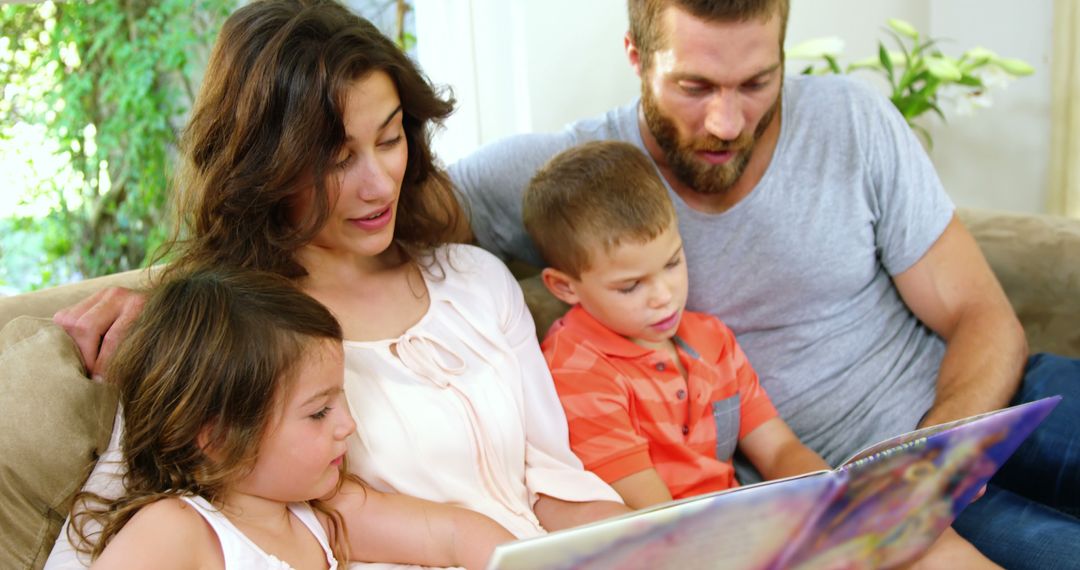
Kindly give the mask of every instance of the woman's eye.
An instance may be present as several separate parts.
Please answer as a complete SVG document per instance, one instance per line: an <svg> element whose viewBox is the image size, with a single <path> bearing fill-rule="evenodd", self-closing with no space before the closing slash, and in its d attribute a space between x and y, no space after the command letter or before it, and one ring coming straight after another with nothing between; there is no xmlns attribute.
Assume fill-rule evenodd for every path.
<svg viewBox="0 0 1080 570"><path fill-rule="evenodd" d="M379 146L386 147L393 147L397 145L404 140L404 136L400 134L395 137L384 141L379 143Z"/></svg>
<svg viewBox="0 0 1080 570"><path fill-rule="evenodd" d="M335 168L342 169L348 166L352 161L354 157L353 153L349 153L335 163Z"/></svg>

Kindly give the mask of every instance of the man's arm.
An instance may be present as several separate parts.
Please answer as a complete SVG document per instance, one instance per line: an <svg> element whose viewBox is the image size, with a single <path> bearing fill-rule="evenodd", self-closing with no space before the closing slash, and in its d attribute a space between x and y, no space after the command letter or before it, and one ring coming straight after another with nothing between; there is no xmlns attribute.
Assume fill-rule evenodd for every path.
<svg viewBox="0 0 1080 570"><path fill-rule="evenodd" d="M1026 339L1021 325L974 239L955 215L942 234L921 259L893 279L903 300L917 317L945 340L947 347L939 372L935 402L921 422L922 426L934 425L1003 407L1010 401L1018 386L1027 355Z"/></svg>

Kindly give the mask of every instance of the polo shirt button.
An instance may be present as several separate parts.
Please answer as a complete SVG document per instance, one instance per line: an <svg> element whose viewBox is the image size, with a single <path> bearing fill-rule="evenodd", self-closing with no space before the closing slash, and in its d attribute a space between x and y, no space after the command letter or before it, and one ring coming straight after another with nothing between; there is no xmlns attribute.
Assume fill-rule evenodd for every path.
<svg viewBox="0 0 1080 570"><path fill-rule="evenodd" d="M683 425L682 427L682 431L683 435L687 435L689 432L689 428L687 425Z"/></svg>
<svg viewBox="0 0 1080 570"><path fill-rule="evenodd" d="M666 367L665 363L661 362L660 362L655 365L655 370L663 372L666 368Z"/></svg>
<svg viewBox="0 0 1080 570"><path fill-rule="evenodd" d="M681 400L686 398L686 391L683 389L679 389L677 392L677 398Z"/></svg>

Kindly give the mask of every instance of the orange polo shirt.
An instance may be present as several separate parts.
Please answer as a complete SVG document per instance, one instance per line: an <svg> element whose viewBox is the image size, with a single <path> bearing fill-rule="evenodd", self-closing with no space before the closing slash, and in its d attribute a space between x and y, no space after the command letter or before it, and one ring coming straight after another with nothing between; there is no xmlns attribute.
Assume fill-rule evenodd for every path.
<svg viewBox="0 0 1080 570"><path fill-rule="evenodd" d="M542 347L568 420L571 447L587 468L610 483L653 466L676 499L738 486L731 460L737 441L777 414L731 331L716 318L706 314L685 312L674 339L679 357L688 374L685 380L668 354L644 348L607 329L580 306L575 306L552 327Z"/></svg>

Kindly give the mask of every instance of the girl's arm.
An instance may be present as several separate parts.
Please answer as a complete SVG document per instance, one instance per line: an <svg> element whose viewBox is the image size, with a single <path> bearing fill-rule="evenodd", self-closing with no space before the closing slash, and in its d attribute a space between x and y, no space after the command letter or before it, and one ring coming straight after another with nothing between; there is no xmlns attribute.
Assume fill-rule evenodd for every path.
<svg viewBox="0 0 1080 570"><path fill-rule="evenodd" d="M818 455L800 442L798 438L782 419L775 417L761 424L739 441L739 448L766 480L776 479L829 468L828 464Z"/></svg>
<svg viewBox="0 0 1080 570"><path fill-rule="evenodd" d="M621 503L613 501L599 501L577 502L567 501L540 494L538 499L534 505L534 512L543 527L550 532L557 530L569 528L631 512L630 508Z"/></svg>
<svg viewBox="0 0 1080 570"><path fill-rule="evenodd" d="M493 520L479 513L462 508L428 501L404 495L381 493L348 480L336 495L324 502L339 512L345 521L352 561L397 563L439 567L462 566L468 569L484 569L496 545L515 540L514 536Z"/></svg>
<svg viewBox="0 0 1080 570"><path fill-rule="evenodd" d="M212 529L196 511L180 499L167 498L148 505L139 510L112 539L101 555L91 566L92 570L105 569L155 569L224 568L224 561L216 535Z"/></svg>

